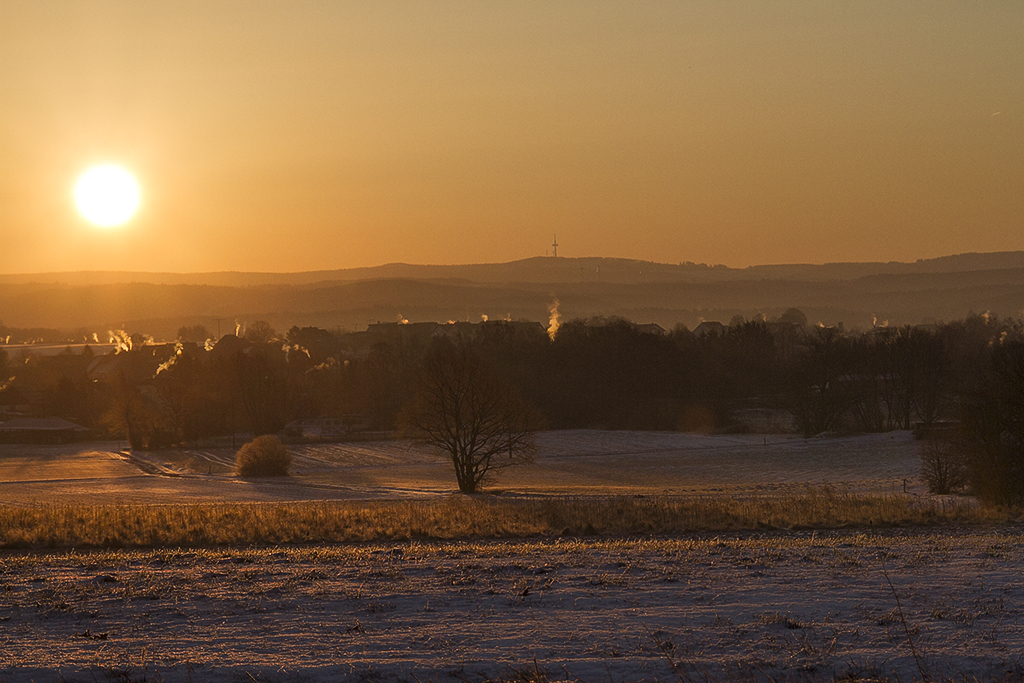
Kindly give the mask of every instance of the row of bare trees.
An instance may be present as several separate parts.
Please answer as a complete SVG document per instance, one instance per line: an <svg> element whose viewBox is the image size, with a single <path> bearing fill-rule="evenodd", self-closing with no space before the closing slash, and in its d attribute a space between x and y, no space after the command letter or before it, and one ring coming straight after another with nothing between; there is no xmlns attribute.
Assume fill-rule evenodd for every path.
<svg viewBox="0 0 1024 683"><path fill-rule="evenodd" d="M573 321L563 324L553 342L539 328L535 333L504 326L482 327L463 342L537 410L551 428L677 429L711 431L740 428L732 418L737 408L756 406L789 411L804 434L841 430L884 431L954 417L971 377L978 376L993 340L1017 332L1009 322L978 316L931 328L880 328L854 336L833 328L812 327L796 336L790 328L773 328L761 321L737 323L723 334L698 337L681 328L668 335L645 334L618 320ZM95 426L99 407L119 396L140 394L163 412L161 431L175 441L189 441L233 430L272 434L292 419L359 414L375 429L393 429L414 394L414 384L430 346L429 340L340 335L313 328L293 328L284 340L227 344L209 352L194 346L158 374L132 371L111 389L84 376L88 360L64 356L34 359L15 365L5 396L10 403L41 402L43 411Z"/></svg>
<svg viewBox="0 0 1024 683"><path fill-rule="evenodd" d="M788 390L784 395L803 432L808 435L843 428L874 432L911 428L914 421L931 425L947 414L955 394L956 379L951 362L956 347L938 332L928 329L904 327L900 328L881 328L866 335L846 337L833 328L816 329L808 336L805 349L792 368Z"/></svg>
<svg viewBox="0 0 1024 683"><path fill-rule="evenodd" d="M991 463L1010 463L1024 447L1024 426L1015 406L1024 407L1024 365L1020 322L984 315L939 325L875 329L853 335L834 328L737 320L724 333L698 336L681 327L666 335L650 334L622 319L576 320L562 324L553 340L539 327L488 324L453 338L407 335L338 334L315 328L293 328L283 337L255 325L248 340L227 337L211 350L187 342L146 373L147 346L128 350L121 371L108 382L93 382L84 371L93 359L71 354L4 364L0 401L19 403L35 400L43 411L123 434L138 448L193 442L238 431L255 435L279 432L292 419L359 415L371 429L410 428L452 457L461 489L474 490L493 468L529 457L529 432L539 425L555 428L679 429L711 432L743 428L734 417L740 408L755 407L789 413L805 435L837 430L880 431L959 420ZM987 468L980 454L972 466ZM190 336L203 332L182 328Z"/></svg>

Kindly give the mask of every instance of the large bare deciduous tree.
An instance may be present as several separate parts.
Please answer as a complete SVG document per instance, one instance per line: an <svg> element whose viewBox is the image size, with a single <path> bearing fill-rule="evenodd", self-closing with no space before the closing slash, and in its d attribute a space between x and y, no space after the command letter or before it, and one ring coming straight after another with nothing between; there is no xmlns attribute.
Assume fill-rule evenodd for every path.
<svg viewBox="0 0 1024 683"><path fill-rule="evenodd" d="M480 356L466 343L438 339L425 357L417 393L407 414L407 422L414 437L432 447L451 460L460 491L469 494L478 492L483 482L496 470L527 462L533 457L532 435L536 424L533 409L522 400L515 391L490 370Z"/></svg>
<svg viewBox="0 0 1024 683"><path fill-rule="evenodd" d="M112 433L119 438L125 438L133 450L148 448L155 430L158 416L156 411L143 395L136 384L130 380L126 372L122 371L115 376L112 386L113 393L110 407L101 419Z"/></svg>
<svg viewBox="0 0 1024 683"><path fill-rule="evenodd" d="M254 344L266 344L277 339L277 333L268 321L262 320L257 320L247 326L244 333L244 338L248 341Z"/></svg>

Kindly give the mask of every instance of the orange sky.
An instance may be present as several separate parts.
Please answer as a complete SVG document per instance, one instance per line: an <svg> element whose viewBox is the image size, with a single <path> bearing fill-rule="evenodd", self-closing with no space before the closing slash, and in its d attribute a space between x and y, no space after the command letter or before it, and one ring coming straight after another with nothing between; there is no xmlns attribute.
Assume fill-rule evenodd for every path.
<svg viewBox="0 0 1024 683"><path fill-rule="evenodd" d="M861 260L909 260L961 252L1024 249L1024 10L1023 2L727 2L337 2L48 2L5 0L0 5L0 273L95 269L291 271L361 266L400 261L419 263L497 262L544 254L557 231L561 255L748 264ZM75 179L90 163L116 161L135 171L144 191L142 210L130 224L107 231L91 227L77 215L70 192Z"/></svg>

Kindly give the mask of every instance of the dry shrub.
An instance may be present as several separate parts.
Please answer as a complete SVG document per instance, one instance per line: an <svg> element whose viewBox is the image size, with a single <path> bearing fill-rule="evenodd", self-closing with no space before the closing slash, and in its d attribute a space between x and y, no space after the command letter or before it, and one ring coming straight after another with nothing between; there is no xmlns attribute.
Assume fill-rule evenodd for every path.
<svg viewBox="0 0 1024 683"><path fill-rule="evenodd" d="M291 455L278 438L274 436L259 436L239 449L236 456L235 474L242 477L287 476L291 461Z"/></svg>
<svg viewBox="0 0 1024 683"><path fill-rule="evenodd" d="M968 483L969 477L968 463L958 443L953 439L934 436L923 441L920 448L922 475L928 485L929 492L935 494L947 494L963 492Z"/></svg>

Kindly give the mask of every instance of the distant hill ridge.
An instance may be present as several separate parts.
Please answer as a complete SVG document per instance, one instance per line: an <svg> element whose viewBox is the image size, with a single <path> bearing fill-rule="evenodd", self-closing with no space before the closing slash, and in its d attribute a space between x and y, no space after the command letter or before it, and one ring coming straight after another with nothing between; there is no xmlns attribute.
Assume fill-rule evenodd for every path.
<svg viewBox="0 0 1024 683"><path fill-rule="evenodd" d="M372 268L280 274L256 273L159 274L147 273L60 273L41 275L0 276L0 337L4 327L77 330L76 336L105 338L107 329L146 333L158 339L174 339L178 326L202 324L213 334L262 318L281 332L295 325L360 331L372 322L405 319L431 322L481 320L484 316L546 322L556 301L563 319L616 315L641 323L655 322L668 329L680 323L692 328L704 320L728 322L736 315L749 319L776 317L791 306L801 309L811 321L863 329L884 322L899 324L952 320L987 311L1017 317L1024 315L1024 251L987 254L966 254L907 263L862 263L767 265L740 269L696 264L661 264L623 259L589 258L536 258L508 263L453 266L384 265Z"/></svg>
<svg viewBox="0 0 1024 683"><path fill-rule="evenodd" d="M670 264L607 257L537 257L503 263L453 265L424 265L396 263L370 267L288 273L247 272L161 273L122 271L90 271L0 275L0 284L65 284L74 286L143 283L170 285L184 284L241 287L268 285L304 286L334 282L388 279L443 280L463 280L482 283L519 283L542 284L581 283L639 284L656 282L707 283L750 280L815 281L840 281L880 275L917 275L1015 269L1024 268L1024 251L968 253L907 262L840 262L836 263L759 265L743 268L691 263Z"/></svg>

